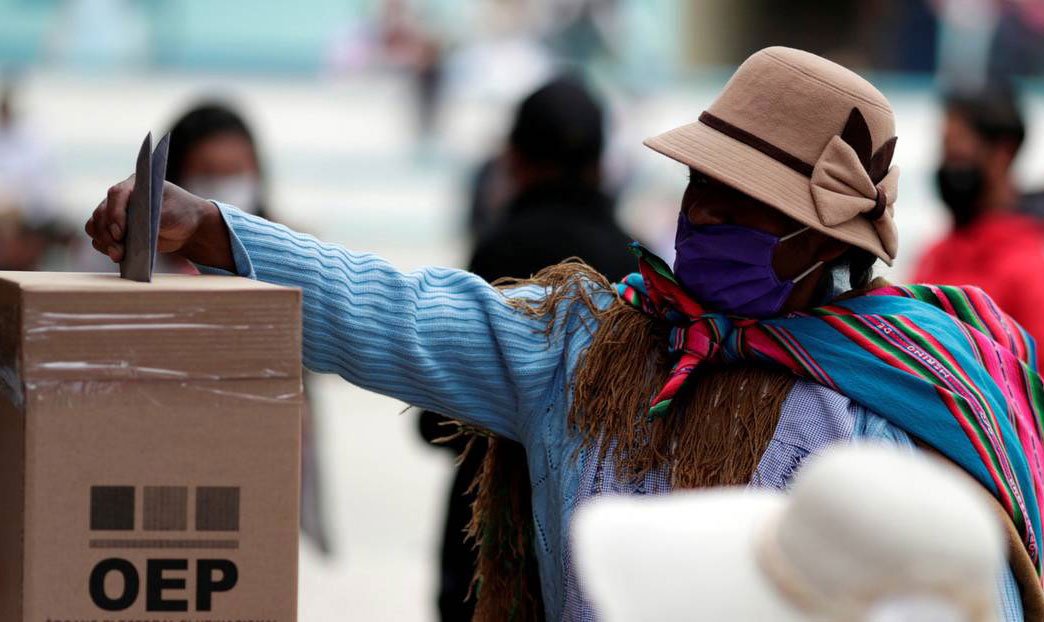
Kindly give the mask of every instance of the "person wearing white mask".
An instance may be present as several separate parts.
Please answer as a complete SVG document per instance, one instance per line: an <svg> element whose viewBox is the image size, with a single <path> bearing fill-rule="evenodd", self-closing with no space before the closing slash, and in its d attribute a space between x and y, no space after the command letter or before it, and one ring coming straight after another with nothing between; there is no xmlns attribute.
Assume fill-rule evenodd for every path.
<svg viewBox="0 0 1044 622"><path fill-rule="evenodd" d="M243 118L229 106L214 102L205 102L192 107L175 122L171 130L171 144L168 160L166 179L196 195L220 202L236 205L251 214L267 217L265 206L264 178L258 150L252 132Z"/></svg>
<svg viewBox="0 0 1044 622"><path fill-rule="evenodd" d="M596 499L579 510L572 530L583 585L606 622L709 620L751 621L980 622L998 619L1000 608L995 587L1005 563L1005 541L1000 521L972 480L945 462L880 444L837 446L812 459L795 478L790 494L765 489L721 488L644 498L621 496Z"/></svg>
<svg viewBox="0 0 1044 622"><path fill-rule="evenodd" d="M260 155L252 131L242 116L228 105L216 102L202 102L189 108L176 119L169 130L171 138L166 171L166 180L202 197L242 206L243 211L270 219L265 208L265 187ZM102 262L87 244L72 257L73 268L79 271L99 272L112 271L115 267L109 262ZM199 271L190 262L174 255L159 254L158 272L195 274Z"/></svg>

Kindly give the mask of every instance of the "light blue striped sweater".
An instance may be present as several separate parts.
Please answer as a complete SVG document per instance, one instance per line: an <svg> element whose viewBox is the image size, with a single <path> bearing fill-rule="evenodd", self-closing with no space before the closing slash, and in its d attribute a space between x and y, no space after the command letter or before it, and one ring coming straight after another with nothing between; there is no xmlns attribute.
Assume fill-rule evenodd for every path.
<svg viewBox="0 0 1044 622"><path fill-rule="evenodd" d="M669 484L663 473L651 473L644 482L626 484L616 481L610 466L590 459L597 451L584 451L566 425L572 375L596 323L582 304L558 309L552 334L546 334L547 320L521 314L502 293L475 275L456 269L428 268L405 274L375 255L348 251L219 203L230 235L238 275L302 289L303 299L303 355L305 366L314 371L338 374L355 385L461 420L524 444L532 487L532 503L540 577L548 620L595 620L596 614L582 596L581 587L568 559L568 524L574 508L592 495L624 492L634 494L667 492ZM803 459L831 443L869 437L912 447L908 436L881 418L824 387L798 381L783 407L777 431L756 471L753 484L782 488ZM1011 575L1001 578L1004 620L1021 620L1021 608ZM506 296L539 298L543 292L534 286L515 289ZM607 306L613 299L612 293L597 294L596 303Z"/></svg>

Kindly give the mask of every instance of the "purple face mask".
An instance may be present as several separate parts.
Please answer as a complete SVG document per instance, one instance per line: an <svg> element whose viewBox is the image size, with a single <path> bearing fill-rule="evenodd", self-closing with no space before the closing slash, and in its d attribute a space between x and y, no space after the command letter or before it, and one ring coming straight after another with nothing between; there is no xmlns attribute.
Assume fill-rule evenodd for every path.
<svg viewBox="0 0 1044 622"><path fill-rule="evenodd" d="M778 315L796 284L824 263L819 262L792 280L781 280L772 266L773 253L777 245L806 231L808 226L786 236L779 237L751 228L734 225L710 225L694 226L683 212L679 217L675 243L676 253L674 272L680 283L701 303L709 306L716 311L745 317L762 318Z"/></svg>

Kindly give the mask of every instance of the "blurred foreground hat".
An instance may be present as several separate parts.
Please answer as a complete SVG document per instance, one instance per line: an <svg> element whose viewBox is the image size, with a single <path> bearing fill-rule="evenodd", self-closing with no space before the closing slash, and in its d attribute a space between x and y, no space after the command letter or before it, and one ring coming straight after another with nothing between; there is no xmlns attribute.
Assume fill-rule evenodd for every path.
<svg viewBox="0 0 1044 622"><path fill-rule="evenodd" d="M573 526L574 545L583 588L607 622L695 620L859 620L879 622L945 622L994 620L999 607L994 593L1005 559L1005 542L999 521L975 482L943 462L881 446L840 447L811 460L797 476L790 495L768 490L724 489L679 493L657 498L614 497L596 500L581 508Z"/></svg>
<svg viewBox="0 0 1044 622"><path fill-rule="evenodd" d="M555 166L574 173L589 165L597 163L602 153L604 140L602 107L578 77L563 75L552 80L525 98L519 106L509 140L512 147L529 160L535 163Z"/></svg>
<svg viewBox="0 0 1044 622"><path fill-rule="evenodd" d="M769 47L754 54L741 65L712 105L694 122L646 140L645 145L773 207L800 222L833 237L870 251L891 265L897 251L899 237L892 217L898 189L898 168L890 166L896 141L893 110L885 97L867 81L842 66L807 52L783 47Z"/></svg>

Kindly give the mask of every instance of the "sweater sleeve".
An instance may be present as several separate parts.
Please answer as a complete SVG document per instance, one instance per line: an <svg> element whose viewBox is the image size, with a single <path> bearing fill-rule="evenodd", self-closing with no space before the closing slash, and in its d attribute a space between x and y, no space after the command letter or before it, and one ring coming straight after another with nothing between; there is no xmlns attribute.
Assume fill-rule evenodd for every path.
<svg viewBox="0 0 1044 622"><path fill-rule="evenodd" d="M448 268L427 268L404 274L376 255L349 251L224 205L219 205L229 230L238 275L303 290L303 355L305 366L314 371L337 374L356 385L472 424L513 440L520 440L532 414L538 411L565 363L564 350L569 339L559 333L587 323L578 304L556 320L553 334L547 335L547 320L526 315L510 304L510 297L540 298L543 291L532 287L514 289L505 295L472 273Z"/></svg>

